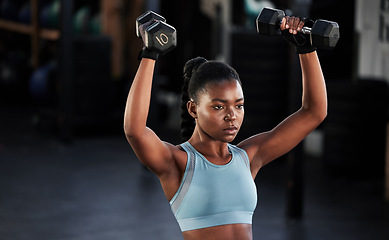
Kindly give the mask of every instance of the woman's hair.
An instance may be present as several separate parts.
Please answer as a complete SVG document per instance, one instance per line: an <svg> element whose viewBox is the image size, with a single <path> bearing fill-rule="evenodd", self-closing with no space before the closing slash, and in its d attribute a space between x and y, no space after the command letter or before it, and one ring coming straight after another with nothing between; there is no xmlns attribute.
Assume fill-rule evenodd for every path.
<svg viewBox="0 0 389 240"><path fill-rule="evenodd" d="M193 117L188 113L187 106L187 102L191 100L198 103L199 92L206 92L207 84L211 83L215 83L227 80L234 79L238 81L241 86L240 78L238 74L233 68L226 64L221 62L215 61L209 61L202 57L197 57L186 62L183 73L184 73L182 91L181 116L181 136L183 141L187 141L192 135L195 127L195 121Z"/></svg>

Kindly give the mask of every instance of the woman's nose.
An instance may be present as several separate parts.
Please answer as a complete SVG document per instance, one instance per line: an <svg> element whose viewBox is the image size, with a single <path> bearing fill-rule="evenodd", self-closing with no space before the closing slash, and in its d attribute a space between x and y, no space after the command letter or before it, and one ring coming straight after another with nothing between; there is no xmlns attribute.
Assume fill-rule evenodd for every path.
<svg viewBox="0 0 389 240"><path fill-rule="evenodd" d="M237 118L235 113L232 111L230 112L225 116L224 120L227 121L232 121L237 119L235 118Z"/></svg>

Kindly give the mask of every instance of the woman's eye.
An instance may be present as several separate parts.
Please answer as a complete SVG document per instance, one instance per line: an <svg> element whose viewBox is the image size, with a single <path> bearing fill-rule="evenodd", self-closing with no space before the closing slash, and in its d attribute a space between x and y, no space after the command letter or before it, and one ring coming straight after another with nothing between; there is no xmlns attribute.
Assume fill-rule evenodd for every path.
<svg viewBox="0 0 389 240"><path fill-rule="evenodd" d="M214 106L214 109L219 110L223 109L223 106Z"/></svg>
<svg viewBox="0 0 389 240"><path fill-rule="evenodd" d="M244 105L242 104L238 105L237 106L238 109L243 109L244 107Z"/></svg>

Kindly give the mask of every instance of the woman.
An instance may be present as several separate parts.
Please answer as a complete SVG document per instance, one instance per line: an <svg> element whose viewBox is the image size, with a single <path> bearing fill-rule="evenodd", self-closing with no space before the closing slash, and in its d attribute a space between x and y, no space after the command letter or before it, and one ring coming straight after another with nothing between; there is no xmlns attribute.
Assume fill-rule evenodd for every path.
<svg viewBox="0 0 389 240"><path fill-rule="evenodd" d="M185 78L183 99L186 110L183 114L183 136L189 140L177 146L161 140L146 124L149 108L155 58L153 54L144 54L129 93L125 111L124 128L127 139L141 162L157 175L186 240L225 239L252 239L252 215L257 203L256 187L253 180L261 168L271 161L290 151L325 119L327 111L327 102L325 82L315 48L310 45L309 41L302 45L295 42L295 36L305 23L298 18L286 16L282 21L280 28L287 39L295 45L300 58L303 80L302 107L270 131L257 134L241 142L235 146L230 144L238 133L244 117L244 97L238 74L232 68L225 64L198 58L188 61L184 69Z"/></svg>

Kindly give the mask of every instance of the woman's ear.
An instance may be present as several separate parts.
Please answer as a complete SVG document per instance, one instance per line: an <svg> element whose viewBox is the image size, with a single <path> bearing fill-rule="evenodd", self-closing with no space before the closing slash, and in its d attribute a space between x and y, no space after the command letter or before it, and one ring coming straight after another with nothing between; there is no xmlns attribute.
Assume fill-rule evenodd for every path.
<svg viewBox="0 0 389 240"><path fill-rule="evenodd" d="M197 104L192 100L191 100L187 102L187 106L188 112L195 120L197 117Z"/></svg>

